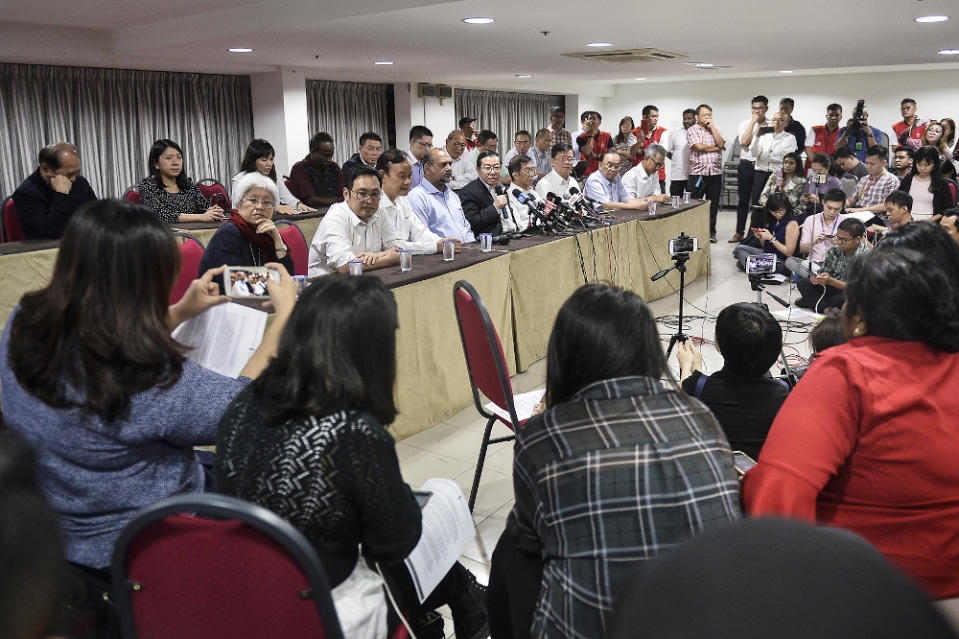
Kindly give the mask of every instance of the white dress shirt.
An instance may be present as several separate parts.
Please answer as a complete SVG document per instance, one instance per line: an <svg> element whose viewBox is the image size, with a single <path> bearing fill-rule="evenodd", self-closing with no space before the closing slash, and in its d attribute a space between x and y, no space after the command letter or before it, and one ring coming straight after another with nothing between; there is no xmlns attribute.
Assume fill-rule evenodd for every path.
<svg viewBox="0 0 959 639"><path fill-rule="evenodd" d="M460 189L478 177L475 165L470 159L470 153L464 151L459 158L452 162L453 179L449 186L451 189L456 190Z"/></svg>
<svg viewBox="0 0 959 639"><path fill-rule="evenodd" d="M568 198L570 188L577 188L581 193L582 191L572 175L565 180L553 169L537 183L535 191L541 200L545 200L548 193L551 192L564 199Z"/></svg>
<svg viewBox="0 0 959 639"><path fill-rule="evenodd" d="M574 162L578 163L578 162L582 160L581 152L577 143L577 138L585 132L581 127L571 134L571 144L574 155Z"/></svg>
<svg viewBox="0 0 959 639"><path fill-rule="evenodd" d="M751 150L752 146L752 142L749 146L742 146L740 143L740 160L755 161L756 157ZM758 127L764 127L771 126L771 122L767 118L762 121L753 125L753 141L754 143L758 136ZM745 120L739 124L737 131L737 137L740 141L746 130L751 120Z"/></svg>
<svg viewBox="0 0 959 639"><path fill-rule="evenodd" d="M681 128L667 131L667 138L665 147L671 156L670 161L670 181L683 181L688 179L689 173L689 146L686 129Z"/></svg>
<svg viewBox="0 0 959 639"><path fill-rule="evenodd" d="M624 187L631 198L645 198L651 195L657 195L661 194L661 190L658 177L658 169L654 169L653 174L647 174L642 161L626 173L622 178L622 182Z"/></svg>
<svg viewBox="0 0 959 639"><path fill-rule="evenodd" d="M308 273L310 277L333 273L355 258L358 253L382 251L387 248L404 248L404 243L393 226L389 218L378 211L366 222L362 221L349 207L344 201L331 206L321 221L312 240L309 252Z"/></svg>
<svg viewBox="0 0 959 639"><path fill-rule="evenodd" d="M755 171L771 172L782 169L782 162L785 155L797 150L797 141L793 134L784 131L778 134L770 133L755 137L750 147L750 151L755 160Z"/></svg>
<svg viewBox="0 0 959 639"><path fill-rule="evenodd" d="M405 248L409 249L414 254L432 254L437 252L437 242L443 238L429 230L417 216L414 212L406 196L398 196L394 202L384 193L381 197L378 214L387 218L405 244Z"/></svg>
<svg viewBox="0 0 959 639"><path fill-rule="evenodd" d="M503 232L524 231L529 227L530 219L530 215L527 204L522 204L513 194L513 190L519 190L521 194L530 194L536 192L532 189L522 189L514 183L507 190L508 204L510 213L507 218L502 220Z"/></svg>

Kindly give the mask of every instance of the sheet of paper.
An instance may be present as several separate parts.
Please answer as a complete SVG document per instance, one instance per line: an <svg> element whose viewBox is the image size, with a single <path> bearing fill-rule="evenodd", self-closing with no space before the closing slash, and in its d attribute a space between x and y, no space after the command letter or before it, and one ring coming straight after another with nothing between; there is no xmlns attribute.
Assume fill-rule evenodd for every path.
<svg viewBox="0 0 959 639"><path fill-rule="evenodd" d="M876 217L878 217L876 213L869 211L863 211L865 212L847 213L843 214L844 218L855 218L864 223L864 224Z"/></svg>
<svg viewBox="0 0 959 639"><path fill-rule="evenodd" d="M542 399L545 393L545 389L538 389L525 393L514 395L514 405L518 420L522 421L531 417L536 404ZM502 409L491 402L485 404L485 408L489 411L502 417L509 422L510 419L508 411Z"/></svg>
<svg viewBox="0 0 959 639"><path fill-rule="evenodd" d="M420 490L434 493L422 509L422 532L418 544L405 561L421 604L447 573L476 535L475 526L467 505L467 501L457 484L450 479L432 478L424 483Z"/></svg>
<svg viewBox="0 0 959 639"><path fill-rule="evenodd" d="M812 320L821 321L825 316L809 310L798 308L790 308L788 309L782 309L772 312L772 316L785 320L794 320L798 321L807 320Z"/></svg>
<svg viewBox="0 0 959 639"><path fill-rule="evenodd" d="M225 303L214 306L177 326L171 335L179 342L192 348L186 355L192 360L204 367L226 376L237 378L240 373L260 344L266 327L267 313L234 303Z"/></svg>

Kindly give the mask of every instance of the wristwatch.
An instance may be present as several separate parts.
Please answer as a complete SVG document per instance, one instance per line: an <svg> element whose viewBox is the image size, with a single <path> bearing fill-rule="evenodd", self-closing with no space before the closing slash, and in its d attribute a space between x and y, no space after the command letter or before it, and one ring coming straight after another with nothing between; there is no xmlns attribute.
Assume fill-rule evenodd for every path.
<svg viewBox="0 0 959 639"><path fill-rule="evenodd" d="M282 251L289 253L289 249L287 245L284 243L280 246L274 248L275 252Z"/></svg>

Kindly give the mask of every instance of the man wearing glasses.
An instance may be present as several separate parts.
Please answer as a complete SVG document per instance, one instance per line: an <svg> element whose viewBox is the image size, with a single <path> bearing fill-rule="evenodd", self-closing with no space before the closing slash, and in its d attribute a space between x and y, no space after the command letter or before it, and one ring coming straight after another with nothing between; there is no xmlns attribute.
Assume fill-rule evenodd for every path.
<svg viewBox="0 0 959 639"><path fill-rule="evenodd" d="M706 104L700 104L696 111L696 124L688 129L687 138L690 146L688 187L693 198L710 199L710 242L716 243L716 224L723 177L722 152L725 147L725 141L712 119L712 108Z"/></svg>
<svg viewBox="0 0 959 639"><path fill-rule="evenodd" d="M509 208L508 217L502 221L504 232L521 232L526 230L529 226L530 215L528 205L520 202L514 194L514 190L525 195L534 194L533 183L537 176L537 168L530 156L520 155L515 157L509 162L508 169L512 183L507 192Z"/></svg>
<svg viewBox="0 0 959 639"><path fill-rule="evenodd" d="M456 192L477 177L475 166L470 160L470 154L465 152L467 148L467 140L463 132L457 129L452 131L447 138L445 148L452 161L452 179L448 186Z"/></svg>
<svg viewBox="0 0 959 639"><path fill-rule="evenodd" d="M648 206L648 202L643 199L630 197L620 177L621 157L617 152L607 151L601 157L598 170L589 176L584 185L584 194L592 203L595 210L605 212L628 209L638 210Z"/></svg>
<svg viewBox="0 0 959 639"><path fill-rule="evenodd" d="M666 202L670 200L670 196L662 194L661 184L658 170L665 165L666 149L658 144L650 144L645 150L643 158L639 163L625 174L622 179L623 185L630 198L636 198L644 201L640 209L647 210L649 202Z"/></svg>
<svg viewBox="0 0 959 639"><path fill-rule="evenodd" d="M551 155L550 160L553 169L545 176L538 181L535 191L542 201L551 192L566 200L569 196L570 189L575 188L579 191L579 185L571 175L575 163L573 150L571 145L567 143L560 143L552 146L550 151Z"/></svg>
<svg viewBox="0 0 959 639"><path fill-rule="evenodd" d="M412 179L411 188L417 186L423 178L423 171L422 158L432 147L433 134L430 129L424 126L418 125L411 128L409 137L410 149L410 155L412 166Z"/></svg>
<svg viewBox="0 0 959 639"><path fill-rule="evenodd" d="M365 271L397 264L399 260L398 248L403 248L405 244L387 216L378 214L381 195L381 177L376 171L365 166L360 166L353 169L345 178L344 201L331 206L319 225L310 246L308 273L311 277L335 272L348 273L350 260L361 260Z"/></svg>
<svg viewBox="0 0 959 639"><path fill-rule="evenodd" d="M508 199L506 195L497 193L502 168L499 155L493 151L486 150L479 153L476 162L476 167L479 177L468 184L459 191L463 212L474 234L489 233L497 235L502 234L504 218L509 218Z"/></svg>
<svg viewBox="0 0 959 639"><path fill-rule="evenodd" d="M740 144L740 161L737 171L737 183L738 195L736 232L728 241L732 243L737 243L743 240L750 206L753 202L751 195L753 191L755 157L752 151L752 143L761 133L760 129L769 127L770 123L766 115L768 108L768 98L763 95L757 95L751 99L751 118L740 123L737 132Z"/></svg>
<svg viewBox="0 0 959 639"><path fill-rule="evenodd" d="M840 223L833 241L835 245L827 251L820 270L817 274L798 282L797 287L803 298L796 301L796 306L821 312L827 308L842 308L845 298L846 278L850 259L866 251L867 247L862 240L865 230L863 223L856 218L847 218Z"/></svg>

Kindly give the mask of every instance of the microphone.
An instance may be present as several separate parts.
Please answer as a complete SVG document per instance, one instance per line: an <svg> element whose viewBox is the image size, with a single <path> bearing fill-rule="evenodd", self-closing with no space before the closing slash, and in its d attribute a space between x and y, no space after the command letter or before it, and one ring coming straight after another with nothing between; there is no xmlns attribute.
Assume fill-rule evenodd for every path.
<svg viewBox="0 0 959 639"><path fill-rule="evenodd" d="M501 183L497 183L494 188L497 195L506 195L506 191L505 187ZM503 219L509 219L511 212L508 202L504 206L501 212Z"/></svg>

